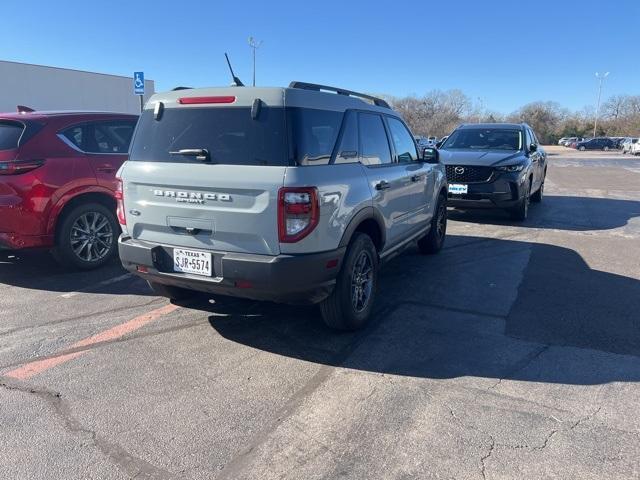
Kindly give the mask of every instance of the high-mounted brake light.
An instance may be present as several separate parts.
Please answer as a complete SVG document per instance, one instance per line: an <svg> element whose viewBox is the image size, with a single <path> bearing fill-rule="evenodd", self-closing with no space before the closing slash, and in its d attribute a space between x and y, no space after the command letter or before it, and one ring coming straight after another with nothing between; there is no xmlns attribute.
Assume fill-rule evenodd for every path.
<svg viewBox="0 0 640 480"><path fill-rule="evenodd" d="M45 163L45 159L39 159L37 160L26 160L6 161L0 162L0 175L15 175L25 173L35 169L41 166Z"/></svg>
<svg viewBox="0 0 640 480"><path fill-rule="evenodd" d="M278 197L278 227L279 241L282 243L295 243L309 235L317 225L319 220L319 208L317 188L313 187L284 187L279 190Z"/></svg>
<svg viewBox="0 0 640 480"><path fill-rule="evenodd" d="M117 185L115 193L114 191L114 196L116 200L117 204L117 212L116 210L118 222L122 225L126 225L126 218L124 208L124 204L123 183L121 178L116 177Z"/></svg>
<svg viewBox="0 0 640 480"><path fill-rule="evenodd" d="M182 97L177 101L181 104L224 104L235 103L236 97L234 96L208 96L204 97Z"/></svg>

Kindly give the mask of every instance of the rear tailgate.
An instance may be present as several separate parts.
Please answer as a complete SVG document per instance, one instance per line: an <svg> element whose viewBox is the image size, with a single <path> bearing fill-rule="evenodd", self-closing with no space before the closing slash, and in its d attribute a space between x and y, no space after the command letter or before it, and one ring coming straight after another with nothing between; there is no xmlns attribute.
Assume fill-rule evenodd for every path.
<svg viewBox="0 0 640 480"><path fill-rule="evenodd" d="M209 164L150 162L127 162L122 171L125 212L128 232L133 238L159 244L189 248L200 248L230 252L248 252L276 256L279 252L277 220L277 191L283 184L286 166L221 165Z"/></svg>

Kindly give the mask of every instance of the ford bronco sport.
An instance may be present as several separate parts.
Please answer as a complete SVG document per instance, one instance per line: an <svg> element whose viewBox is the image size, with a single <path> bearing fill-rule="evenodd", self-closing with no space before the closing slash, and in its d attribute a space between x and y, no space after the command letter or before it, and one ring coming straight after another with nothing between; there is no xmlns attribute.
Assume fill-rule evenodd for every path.
<svg viewBox="0 0 640 480"><path fill-rule="evenodd" d="M372 312L380 264L416 240L422 253L437 253L445 241L447 184L445 170L435 149L425 149L420 156L409 128L384 100L337 88L292 81L288 88L237 87L178 90L154 95L146 105L134 136L129 159L119 171L118 216L123 232L118 243L123 266L145 278L156 293L178 301L193 289L214 294L290 303L318 303L327 326L347 331L363 326Z"/></svg>

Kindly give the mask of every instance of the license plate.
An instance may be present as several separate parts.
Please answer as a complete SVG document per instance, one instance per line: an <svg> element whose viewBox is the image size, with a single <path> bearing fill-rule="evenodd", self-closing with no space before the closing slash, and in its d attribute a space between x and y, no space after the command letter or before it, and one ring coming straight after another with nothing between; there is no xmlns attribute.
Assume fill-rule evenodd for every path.
<svg viewBox="0 0 640 480"><path fill-rule="evenodd" d="M173 249L174 271L179 272L207 276L212 276L212 257L211 253L199 251L180 249Z"/></svg>
<svg viewBox="0 0 640 480"><path fill-rule="evenodd" d="M468 185L464 184L449 184L449 193L454 194L467 194L468 192Z"/></svg>

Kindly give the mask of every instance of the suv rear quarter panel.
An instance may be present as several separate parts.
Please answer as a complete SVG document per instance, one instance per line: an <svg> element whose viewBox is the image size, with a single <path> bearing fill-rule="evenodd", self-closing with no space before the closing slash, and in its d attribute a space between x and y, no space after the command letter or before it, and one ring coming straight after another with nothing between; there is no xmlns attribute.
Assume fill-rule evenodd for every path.
<svg viewBox="0 0 640 480"><path fill-rule="evenodd" d="M363 167L360 163L344 164L297 167L288 167L285 176L284 186L311 187L316 186L319 194L320 212L320 217L318 225L308 236L295 243L280 243L281 254L298 254L328 251L337 249L349 224L356 214L364 208L372 206L371 193Z"/></svg>

